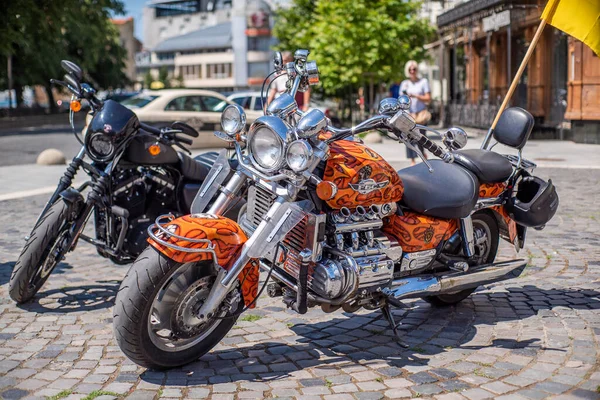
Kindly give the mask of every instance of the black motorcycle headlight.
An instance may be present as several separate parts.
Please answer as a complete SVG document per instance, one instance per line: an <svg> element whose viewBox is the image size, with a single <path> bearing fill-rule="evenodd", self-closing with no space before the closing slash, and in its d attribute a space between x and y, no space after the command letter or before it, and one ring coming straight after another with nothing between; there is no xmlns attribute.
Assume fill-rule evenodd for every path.
<svg viewBox="0 0 600 400"><path fill-rule="evenodd" d="M115 150L114 144L109 136L100 132L92 133L87 142L87 150L89 155L93 160L102 162L109 160L113 157Z"/></svg>

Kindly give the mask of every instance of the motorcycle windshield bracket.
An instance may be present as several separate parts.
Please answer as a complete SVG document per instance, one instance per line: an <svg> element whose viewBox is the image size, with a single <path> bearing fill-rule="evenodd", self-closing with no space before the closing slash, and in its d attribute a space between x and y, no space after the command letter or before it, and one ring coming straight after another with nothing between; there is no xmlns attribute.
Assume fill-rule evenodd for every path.
<svg viewBox="0 0 600 400"><path fill-rule="evenodd" d="M312 203L306 199L302 201L291 203L284 203L274 211L271 218L263 220L260 225L265 224L264 228L257 227L251 241L252 245L248 248L248 255L252 258L261 258L265 255L273 251L279 242L304 218L306 214L311 212L313 207Z"/></svg>
<svg viewBox="0 0 600 400"><path fill-rule="evenodd" d="M208 206L211 201L221 186L226 180L230 173L231 169L227 156L227 152L224 148L219 154L193 201L189 213L194 214L206 212Z"/></svg>

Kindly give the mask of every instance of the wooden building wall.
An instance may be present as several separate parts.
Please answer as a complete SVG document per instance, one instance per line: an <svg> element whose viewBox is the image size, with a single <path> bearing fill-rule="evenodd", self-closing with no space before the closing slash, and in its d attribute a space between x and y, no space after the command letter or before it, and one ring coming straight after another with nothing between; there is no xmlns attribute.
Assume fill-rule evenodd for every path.
<svg viewBox="0 0 600 400"><path fill-rule="evenodd" d="M568 63L568 89L567 110L564 118L575 120L582 120L595 121L600 120L600 58L593 53L591 49L573 38L569 38Z"/></svg>

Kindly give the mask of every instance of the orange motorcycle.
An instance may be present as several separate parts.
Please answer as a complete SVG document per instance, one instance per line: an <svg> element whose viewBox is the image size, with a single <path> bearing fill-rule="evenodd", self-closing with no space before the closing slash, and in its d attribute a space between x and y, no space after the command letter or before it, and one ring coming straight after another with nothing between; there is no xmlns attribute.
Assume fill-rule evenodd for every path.
<svg viewBox="0 0 600 400"><path fill-rule="evenodd" d="M275 59L276 73L288 75L287 92L277 97L245 132L245 114L239 106L230 106L222 113L223 132L214 133L234 146L239 163L233 175L224 153L218 158L191 206L192 214L178 218L164 214L149 229L150 245L136 260L121 284L114 309L114 329L119 346L130 359L139 365L155 368L175 367L194 361L218 344L242 313L252 307L265 288L271 297L280 297L288 307L301 314L318 305L325 312L381 309L401 345L403 345L389 306L401 307L403 299L422 298L438 307L458 303L482 285L519 276L527 264L521 259L495 263L500 236L521 250L527 227L542 228L553 216L559 204L554 185L530 174L535 165L520 156L533 127L533 117L521 108L507 108L492 135L497 142L519 149L519 157L505 156L486 149L488 137L483 149L460 150L466 143L466 132L454 127L442 135L445 150L426 137L407 111L410 101L406 95L381 101L378 114L350 129L334 129L320 110L301 113L293 99L297 91L303 91L320 80L316 63L307 61L308 50L297 50L294 61L282 66L280 54ZM376 129L386 131L400 142L417 150L419 144L440 158L397 171L353 135ZM222 216L240 200L247 200L236 222ZM267 273L259 291L259 269Z"/></svg>

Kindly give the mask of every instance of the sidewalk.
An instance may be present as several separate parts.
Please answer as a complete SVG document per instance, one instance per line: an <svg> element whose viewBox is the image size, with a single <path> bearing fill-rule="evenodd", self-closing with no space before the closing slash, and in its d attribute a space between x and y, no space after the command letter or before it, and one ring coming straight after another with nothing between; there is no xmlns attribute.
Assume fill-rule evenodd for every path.
<svg viewBox="0 0 600 400"><path fill-rule="evenodd" d="M567 141L530 141L523 150L523 157L536 163L539 168L594 169L600 169L600 145L581 144ZM0 201L53 192L67 166L43 166L32 164L0 167ZM385 138L382 143L368 145L381 155L396 168L400 169L409 165L409 161L406 157L405 146L401 144ZM482 135L470 138L466 148L479 148L483 140ZM516 154L516 150L499 145L493 149L499 153ZM201 153L217 149L204 149L192 151L194 156ZM76 182L82 182L85 178L84 173L80 172L76 178Z"/></svg>

